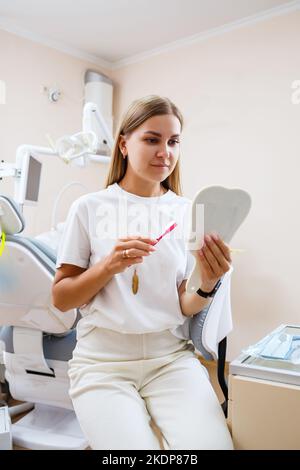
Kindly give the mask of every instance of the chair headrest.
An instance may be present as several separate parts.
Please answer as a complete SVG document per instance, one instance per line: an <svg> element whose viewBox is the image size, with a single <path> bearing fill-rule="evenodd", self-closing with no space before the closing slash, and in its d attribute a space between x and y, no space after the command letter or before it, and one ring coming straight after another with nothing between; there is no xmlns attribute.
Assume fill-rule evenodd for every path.
<svg viewBox="0 0 300 470"><path fill-rule="evenodd" d="M14 200L6 196L0 195L0 227L2 231L9 235L14 235L19 233L23 231L25 227L25 222L23 216Z"/></svg>

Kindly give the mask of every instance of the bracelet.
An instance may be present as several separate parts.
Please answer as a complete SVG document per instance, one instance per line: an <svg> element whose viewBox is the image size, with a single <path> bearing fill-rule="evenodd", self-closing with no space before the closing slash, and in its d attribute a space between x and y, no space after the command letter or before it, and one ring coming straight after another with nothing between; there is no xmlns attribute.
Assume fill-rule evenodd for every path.
<svg viewBox="0 0 300 470"><path fill-rule="evenodd" d="M221 281L219 280L213 289L209 292L205 292L201 290L201 288L198 289L196 293L200 296L205 298L212 297L213 297L219 288L221 284Z"/></svg>

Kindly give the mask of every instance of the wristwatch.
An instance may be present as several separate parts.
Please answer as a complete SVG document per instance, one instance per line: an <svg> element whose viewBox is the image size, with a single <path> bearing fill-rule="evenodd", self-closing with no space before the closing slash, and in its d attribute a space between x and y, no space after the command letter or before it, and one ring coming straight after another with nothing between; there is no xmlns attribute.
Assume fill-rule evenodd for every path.
<svg viewBox="0 0 300 470"><path fill-rule="evenodd" d="M203 291L199 288L196 293L200 296L206 298L210 297L214 297L214 296L219 288L221 284L221 280L219 280L213 289L209 292L205 292Z"/></svg>

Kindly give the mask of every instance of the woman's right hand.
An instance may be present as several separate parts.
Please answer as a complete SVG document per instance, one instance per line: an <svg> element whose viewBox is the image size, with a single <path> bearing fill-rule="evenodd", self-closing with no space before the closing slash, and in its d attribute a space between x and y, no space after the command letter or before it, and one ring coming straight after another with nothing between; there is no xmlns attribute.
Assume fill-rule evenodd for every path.
<svg viewBox="0 0 300 470"><path fill-rule="evenodd" d="M109 274L113 275L122 272L129 267L134 264L138 264L143 262L143 257L149 255L157 249L152 246L156 243L156 240L142 237L138 236L131 236L131 237L118 240L112 251L105 259L104 263L107 270ZM128 257L124 257L125 249L127 254Z"/></svg>

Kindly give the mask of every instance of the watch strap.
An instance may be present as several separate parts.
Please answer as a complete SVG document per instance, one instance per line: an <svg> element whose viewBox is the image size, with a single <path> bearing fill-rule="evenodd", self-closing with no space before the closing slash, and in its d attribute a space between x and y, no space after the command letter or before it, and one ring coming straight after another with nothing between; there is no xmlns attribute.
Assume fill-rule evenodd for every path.
<svg viewBox="0 0 300 470"><path fill-rule="evenodd" d="M213 297L219 288L221 284L221 280L218 280L218 281L214 287L210 292L205 292L199 288L196 293L200 296L205 298L212 297Z"/></svg>

